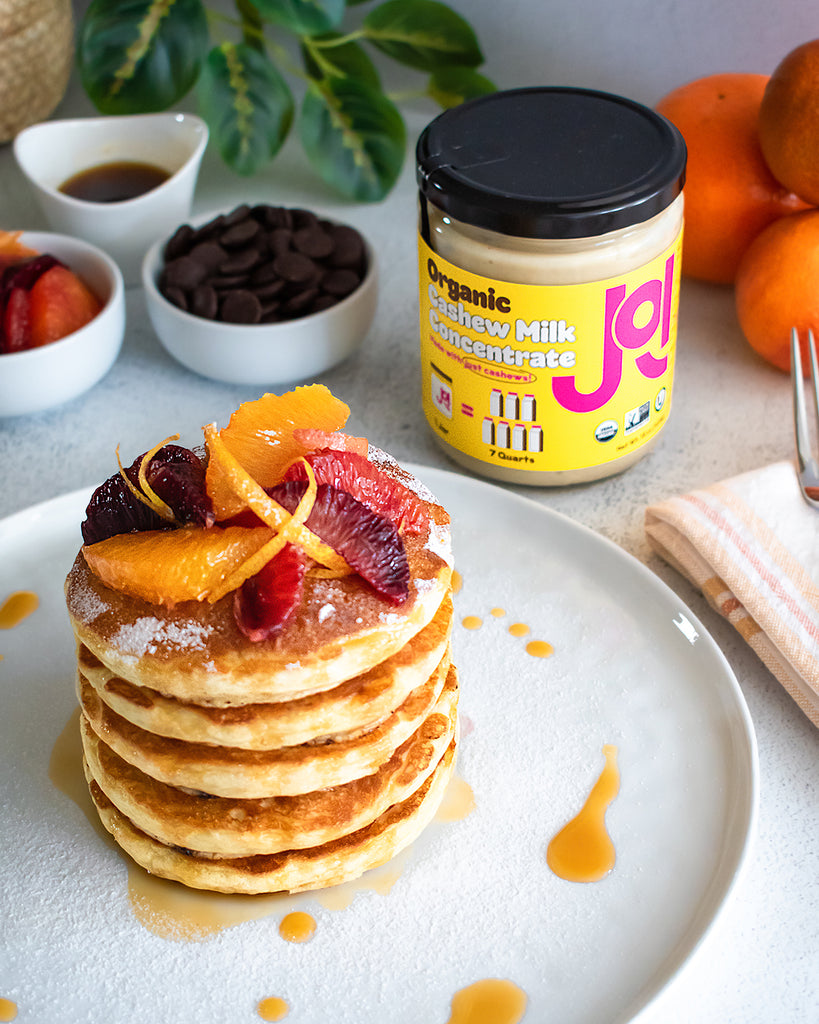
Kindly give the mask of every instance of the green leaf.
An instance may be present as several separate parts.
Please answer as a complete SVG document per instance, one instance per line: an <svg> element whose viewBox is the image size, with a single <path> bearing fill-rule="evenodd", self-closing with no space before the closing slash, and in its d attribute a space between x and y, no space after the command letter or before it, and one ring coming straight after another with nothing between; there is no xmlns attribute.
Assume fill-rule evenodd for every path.
<svg viewBox="0 0 819 1024"><path fill-rule="evenodd" d="M248 0L267 21L281 26L299 35L316 35L328 32L340 24L346 8L345 0Z"/></svg>
<svg viewBox="0 0 819 1024"><path fill-rule="evenodd" d="M439 69L431 74L427 89L428 95L443 108L453 107L468 100L495 92L496 88L493 82L472 68L452 66Z"/></svg>
<svg viewBox="0 0 819 1024"><path fill-rule="evenodd" d="M78 29L77 54L82 85L97 109L106 114L126 114L159 111L173 105L189 91L197 79L208 44L208 32L204 8L200 0L92 0Z"/></svg>
<svg viewBox="0 0 819 1024"><path fill-rule="evenodd" d="M352 40L338 45L320 45L342 37L337 33L329 33L316 38L304 40L302 44L302 52L306 70L311 77L320 81L332 77L349 77L359 80L376 88L380 88L380 78L377 69L364 49Z"/></svg>
<svg viewBox="0 0 819 1024"><path fill-rule="evenodd" d="M299 126L302 144L309 159L324 180L349 198L370 202L382 199L391 189L399 175L405 154L406 132L403 120L395 105L377 90L362 82L347 78L329 80L308 90L301 110Z"/></svg>
<svg viewBox="0 0 819 1024"><path fill-rule="evenodd" d="M200 109L209 126L211 137L225 162L239 174L250 175L269 162L281 147L291 127L294 113L294 101L288 85L272 62L253 48L245 44L225 43L212 49L205 62L197 89Z"/></svg>
<svg viewBox="0 0 819 1024"><path fill-rule="evenodd" d="M363 27L366 39L383 52L402 64L432 72L443 65L452 64L475 67L484 61L476 36L470 25L459 15L445 4L432 0L388 0L365 16Z"/></svg>

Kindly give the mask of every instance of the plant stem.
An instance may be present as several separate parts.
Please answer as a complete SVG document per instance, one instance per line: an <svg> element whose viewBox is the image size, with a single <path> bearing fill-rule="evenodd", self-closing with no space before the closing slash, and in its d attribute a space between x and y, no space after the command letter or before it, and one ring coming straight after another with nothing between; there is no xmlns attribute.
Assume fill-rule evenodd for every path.
<svg viewBox="0 0 819 1024"><path fill-rule="evenodd" d="M323 39L313 38L311 41L316 48L332 48L352 42L360 38L366 38L366 31L363 29L359 29L339 37Z"/></svg>

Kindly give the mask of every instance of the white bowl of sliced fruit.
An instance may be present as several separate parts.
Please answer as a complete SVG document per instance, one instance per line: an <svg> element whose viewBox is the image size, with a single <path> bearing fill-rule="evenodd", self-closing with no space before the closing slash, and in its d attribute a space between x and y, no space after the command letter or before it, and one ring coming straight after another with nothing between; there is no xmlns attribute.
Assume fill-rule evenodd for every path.
<svg viewBox="0 0 819 1024"><path fill-rule="evenodd" d="M125 325L125 306L122 274L112 259L99 248L73 237L45 232L0 231L0 416L7 417L36 413L78 397L104 377L113 365L121 349Z"/></svg>

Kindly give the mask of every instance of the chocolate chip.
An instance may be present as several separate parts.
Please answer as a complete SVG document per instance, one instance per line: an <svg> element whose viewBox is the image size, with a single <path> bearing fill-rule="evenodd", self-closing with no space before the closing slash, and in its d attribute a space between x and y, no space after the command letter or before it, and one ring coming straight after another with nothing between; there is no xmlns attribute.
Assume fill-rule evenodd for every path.
<svg viewBox="0 0 819 1024"><path fill-rule="evenodd" d="M207 273L207 267L188 256L180 256L167 263L165 269L165 279L168 285L187 290L194 288L203 281Z"/></svg>
<svg viewBox="0 0 819 1024"><path fill-rule="evenodd" d="M256 296L250 291L243 289L238 289L228 293L222 301L220 310L222 319L227 322L243 324L250 324L257 323L261 316L261 304Z"/></svg>
<svg viewBox="0 0 819 1024"><path fill-rule="evenodd" d="M254 268L261 262L262 258L258 250L254 248L245 248L232 253L223 261L219 268L221 274L226 275L245 274Z"/></svg>
<svg viewBox="0 0 819 1024"><path fill-rule="evenodd" d="M249 216L251 212L250 206L246 204L241 204L228 214L220 215L223 227L229 228L237 224Z"/></svg>
<svg viewBox="0 0 819 1024"><path fill-rule="evenodd" d="M192 293L190 303L190 312L196 315L209 319L213 319L217 316L219 306L217 293L215 289L208 285L199 285Z"/></svg>
<svg viewBox="0 0 819 1024"><path fill-rule="evenodd" d="M243 287L246 282L246 275L242 274L224 275L220 274L209 278L208 283L217 290L222 291Z"/></svg>
<svg viewBox="0 0 819 1024"><path fill-rule="evenodd" d="M343 267L348 268L360 265L364 255L364 247L362 238L356 230L346 225L337 225L332 228L331 232L334 245L334 250L328 261L329 265L333 267Z"/></svg>
<svg viewBox="0 0 819 1024"><path fill-rule="evenodd" d="M338 298L332 295L326 294L321 294L315 301L312 308L312 312L320 312L326 309L330 308L338 303Z"/></svg>
<svg viewBox="0 0 819 1024"><path fill-rule="evenodd" d="M341 268L329 272L322 280L322 289L329 294L334 296L341 297L348 295L357 287L360 278L353 270Z"/></svg>
<svg viewBox="0 0 819 1024"><path fill-rule="evenodd" d="M189 257L206 266L208 270L216 270L227 256L225 249L218 242L211 240L198 243L191 248L189 253Z"/></svg>
<svg viewBox="0 0 819 1024"><path fill-rule="evenodd" d="M262 263L251 272L249 279L249 283L255 287L257 285L261 286L273 282L283 283L276 270L272 261Z"/></svg>
<svg viewBox="0 0 819 1024"><path fill-rule="evenodd" d="M165 261L174 259L187 253L189 246L195 234L194 230L189 224L182 224L171 237L166 244L164 252Z"/></svg>
<svg viewBox="0 0 819 1024"><path fill-rule="evenodd" d="M278 255L274 262L274 267L282 278L286 281L301 283L311 280L318 273L315 263L305 255L295 252L288 252Z"/></svg>
<svg viewBox="0 0 819 1024"><path fill-rule="evenodd" d="M166 287L163 291L165 298L172 303L183 310L188 311L188 302L186 292L179 288L171 285Z"/></svg>
<svg viewBox="0 0 819 1024"><path fill-rule="evenodd" d="M280 278L276 278L265 283L254 285L251 289L258 298L263 302L281 294L285 287L285 282Z"/></svg>
<svg viewBox="0 0 819 1024"><path fill-rule="evenodd" d="M277 228L272 231L268 238L269 247L271 252L277 255L291 250L293 233L290 228Z"/></svg>
<svg viewBox="0 0 819 1024"><path fill-rule="evenodd" d="M230 249L242 249L255 239L260 230L259 224L250 216L231 227L220 235L220 242L223 247Z"/></svg>
<svg viewBox="0 0 819 1024"><path fill-rule="evenodd" d="M292 296L285 301L282 307L284 311L291 314L303 312L311 306L317 298L320 290L316 287L306 289Z"/></svg>
<svg viewBox="0 0 819 1024"><path fill-rule="evenodd" d="M333 238L319 227L319 225L301 228L293 233L293 245L296 250L313 259L322 259L329 256L334 251L335 245Z"/></svg>

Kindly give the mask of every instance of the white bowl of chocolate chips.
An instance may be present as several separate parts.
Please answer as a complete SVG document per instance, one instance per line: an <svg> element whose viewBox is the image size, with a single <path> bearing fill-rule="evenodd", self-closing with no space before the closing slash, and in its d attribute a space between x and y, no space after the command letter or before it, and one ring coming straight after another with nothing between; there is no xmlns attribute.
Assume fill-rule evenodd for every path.
<svg viewBox="0 0 819 1024"><path fill-rule="evenodd" d="M147 251L141 272L150 321L161 343L174 358L196 373L228 383L269 385L294 382L314 377L346 359L360 346L374 318L377 290L377 274L372 249L358 230L303 209L243 204L231 210L181 225L170 237L157 242Z"/></svg>

